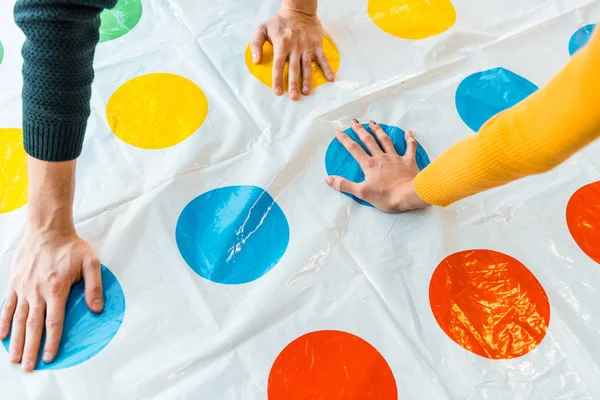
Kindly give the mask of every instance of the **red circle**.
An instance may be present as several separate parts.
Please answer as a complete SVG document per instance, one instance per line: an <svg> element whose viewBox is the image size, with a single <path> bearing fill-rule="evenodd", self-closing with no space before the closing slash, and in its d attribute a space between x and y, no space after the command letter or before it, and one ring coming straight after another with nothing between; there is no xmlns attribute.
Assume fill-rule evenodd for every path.
<svg viewBox="0 0 600 400"><path fill-rule="evenodd" d="M381 354L367 342L356 336L345 332L330 330L312 332L299 337L284 348L275 361L271 369L268 382L268 400L398 400L398 394L395 379L389 366Z"/></svg>
<svg viewBox="0 0 600 400"><path fill-rule="evenodd" d="M598 263L600 263L600 181L586 185L574 193L567 204L566 215L567 225L572 236L575 241L584 253Z"/></svg>
<svg viewBox="0 0 600 400"><path fill-rule="evenodd" d="M546 335L550 317L550 305L546 294L542 286L532 273L519 261L505 254L490 250L470 250L455 253L445 258L435 270L430 281L429 296L431 309L438 324L449 337L463 348L480 356L492 359L511 359L527 354L538 346Z"/></svg>

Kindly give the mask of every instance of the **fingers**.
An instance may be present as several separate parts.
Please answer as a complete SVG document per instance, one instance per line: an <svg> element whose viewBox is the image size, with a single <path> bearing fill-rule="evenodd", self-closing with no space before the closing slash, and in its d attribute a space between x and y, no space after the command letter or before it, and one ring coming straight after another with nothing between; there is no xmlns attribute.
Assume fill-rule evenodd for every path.
<svg viewBox="0 0 600 400"><path fill-rule="evenodd" d="M346 193L353 195L362 200L365 200L366 191L365 189L366 187L364 183L356 183L339 176L329 176L325 180L328 185L333 188L341 192Z"/></svg>
<svg viewBox="0 0 600 400"><path fill-rule="evenodd" d="M318 47L316 51L316 58L319 65L328 81L333 82L335 79L335 74L334 74L332 69L322 48L323 47Z"/></svg>
<svg viewBox="0 0 600 400"><path fill-rule="evenodd" d="M351 139L348 135L343 132L338 130L336 133L337 138L344 147L361 166L367 162L370 157L369 156L358 143Z"/></svg>
<svg viewBox="0 0 600 400"><path fill-rule="evenodd" d="M405 134L405 138L407 146L406 154L403 156L409 159L414 160L416 156L417 143L413 133L412 130L408 130Z"/></svg>
<svg viewBox="0 0 600 400"><path fill-rule="evenodd" d="M297 48L289 55L289 72L288 76L289 82L288 86L289 88L289 96L294 102L300 99L299 85L301 69L301 53Z"/></svg>
<svg viewBox="0 0 600 400"><path fill-rule="evenodd" d="M51 363L56 357L62 336L68 292L64 294L60 293L52 296L47 302L46 321L45 319L46 331L46 338L42 358L45 363Z"/></svg>
<svg viewBox="0 0 600 400"><path fill-rule="evenodd" d="M21 361L23 352L23 348L25 340L25 332L29 309L28 303L22 299L19 299L17 305L15 313L13 318L9 354L10 362L17 363Z"/></svg>
<svg viewBox="0 0 600 400"><path fill-rule="evenodd" d="M100 263L98 259L94 258L91 258L84 261L82 268L85 287L84 292L85 301L89 309L93 312L98 313L102 311L104 307L104 303Z"/></svg>
<svg viewBox="0 0 600 400"><path fill-rule="evenodd" d="M258 27L255 32L250 46L252 55L252 59L255 64L260 64L262 61L263 51L263 47L268 38L266 25L263 24Z"/></svg>
<svg viewBox="0 0 600 400"><path fill-rule="evenodd" d="M353 119L351 125L354 132L358 135L360 139L367 149L372 156L382 153L382 151L379 145L373 136L355 119Z"/></svg>
<svg viewBox="0 0 600 400"><path fill-rule="evenodd" d="M0 340L6 339L10 332L11 322L17 306L17 302L18 298L14 290L10 289L9 293L7 295L0 314Z"/></svg>
<svg viewBox="0 0 600 400"><path fill-rule="evenodd" d="M312 83L312 62L313 58L312 53L308 52L304 52L302 56L302 83L303 87L302 92L305 95L310 95L311 91Z"/></svg>
<svg viewBox="0 0 600 400"><path fill-rule="evenodd" d="M272 73L272 77L273 87L275 94L279 96L279 95L283 94L283 77L286 60L288 54L283 43L280 43L276 45L274 43L274 56Z"/></svg>
<svg viewBox="0 0 600 400"><path fill-rule="evenodd" d="M42 337L44 325L45 303L41 300L30 303L26 326L24 349L22 358L21 367L24 372L31 372L35 367Z"/></svg>
<svg viewBox="0 0 600 400"><path fill-rule="evenodd" d="M392 154L397 154L397 153L392 140L385 132L381 126L374 121L372 119L369 124L371 130L375 135L378 141L381 148L385 153Z"/></svg>

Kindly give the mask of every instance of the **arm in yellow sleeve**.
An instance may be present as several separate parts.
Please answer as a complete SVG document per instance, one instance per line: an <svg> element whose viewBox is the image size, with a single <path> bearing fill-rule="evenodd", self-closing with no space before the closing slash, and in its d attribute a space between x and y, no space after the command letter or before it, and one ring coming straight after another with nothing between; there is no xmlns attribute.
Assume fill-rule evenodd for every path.
<svg viewBox="0 0 600 400"><path fill-rule="evenodd" d="M446 206L467 197L530 175L546 172L566 160L576 152L600 136L600 29L597 29L587 45L573 56L567 65L545 86L515 106L491 118L481 129L479 133L464 139L452 146L426 168L417 175L414 183L417 194L428 203L440 206Z"/></svg>

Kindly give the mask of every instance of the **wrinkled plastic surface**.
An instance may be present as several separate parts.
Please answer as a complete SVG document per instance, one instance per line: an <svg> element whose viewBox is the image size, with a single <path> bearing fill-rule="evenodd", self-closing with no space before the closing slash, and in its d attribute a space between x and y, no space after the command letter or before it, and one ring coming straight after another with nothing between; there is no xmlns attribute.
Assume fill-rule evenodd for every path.
<svg viewBox="0 0 600 400"><path fill-rule="evenodd" d="M78 183L74 207L78 233L90 243L122 289L126 309L116 334L97 354L71 367L23 374L0 347L1 399L207 399L211 400L376 399L528 399L600 399L600 291L598 183L600 179L600 143L592 144L553 171L475 196L447 208L391 216L361 205L325 185L325 158L336 129L347 130L352 118L413 130L432 162L451 144L473 133L473 128L529 93L512 84L523 79L540 88L567 62L586 34L577 31L600 20L599 0L511 0L478 2L462 0L421 3L412 0L399 17L426 21L436 14L445 18L417 29L370 19L369 10L379 13L380 2L321 0L319 11L326 33L339 52L340 61L336 84L324 83L297 104L276 95L250 71L244 57L253 30L278 9L278 1L143 0L140 20L123 18L126 33L98 45L88 133L78 165ZM12 20L13 2L0 2L0 37L5 51L0 70L0 129L21 127L21 46L24 38ZM27 206L0 213L0 291L7 287L13 257L25 228ZM505 86L507 73L494 75L484 97L470 96L463 113L457 109L457 90L468 77L495 69L514 73ZM175 74L193 83L173 94L163 80L137 96L118 90L136 77ZM131 140L115 135L107 114L109 103L127 125ZM199 197L207 207L197 207L178 240L182 215ZM245 195L202 198L205 194L231 187L246 188ZM201 93L206 97L206 108L191 108L187 91ZM192 257L180 250L181 238L189 239ZM166 133L148 132L153 117ZM89 330L86 339L97 345L99 337ZM439 25L452 26L439 34ZM0 193L15 193L2 186Z"/></svg>
<svg viewBox="0 0 600 400"><path fill-rule="evenodd" d="M184 209L178 219L175 235L179 250L187 264L199 275L213 282L225 284L241 284L250 282L262 276L274 267L284 254L289 242L289 225L283 212L272 197L263 189L253 186L234 186L215 189L201 195L189 203Z"/></svg>

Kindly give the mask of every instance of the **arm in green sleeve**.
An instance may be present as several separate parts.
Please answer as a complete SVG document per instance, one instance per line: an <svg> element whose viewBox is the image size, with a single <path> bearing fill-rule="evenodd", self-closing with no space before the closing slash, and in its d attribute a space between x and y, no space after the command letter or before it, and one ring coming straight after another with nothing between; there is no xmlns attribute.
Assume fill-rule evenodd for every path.
<svg viewBox="0 0 600 400"><path fill-rule="evenodd" d="M80 155L90 110L91 85L94 77L93 64L95 49L99 39L100 14L104 8L113 8L117 0L19 0L15 7L15 21L27 37L22 50L24 60L23 69L23 132L25 149L30 156L43 161L66 161L75 159Z"/></svg>

